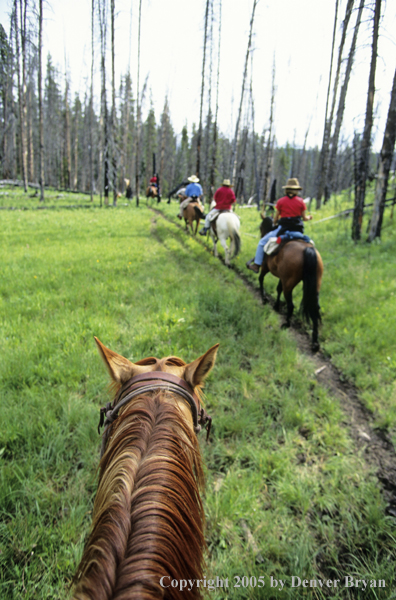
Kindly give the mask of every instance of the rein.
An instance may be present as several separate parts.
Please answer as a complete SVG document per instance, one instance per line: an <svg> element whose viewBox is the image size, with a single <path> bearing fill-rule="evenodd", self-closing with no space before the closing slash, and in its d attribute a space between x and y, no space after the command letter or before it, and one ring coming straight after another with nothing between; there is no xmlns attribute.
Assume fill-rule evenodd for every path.
<svg viewBox="0 0 396 600"><path fill-rule="evenodd" d="M201 406L198 396L194 392L192 387L184 380L176 376L166 372L151 371L136 376L130 379L120 390L113 403L108 402L105 407L100 408L100 419L98 427L98 433L100 433L100 427L105 426L102 438L101 453L101 459L105 451L111 426L118 416L119 410L131 401L136 396L158 390L173 392L180 396L189 404L192 415L194 427L194 432L197 434L201 431L202 427L206 425L207 434L206 439L208 441L212 423L212 419Z"/></svg>

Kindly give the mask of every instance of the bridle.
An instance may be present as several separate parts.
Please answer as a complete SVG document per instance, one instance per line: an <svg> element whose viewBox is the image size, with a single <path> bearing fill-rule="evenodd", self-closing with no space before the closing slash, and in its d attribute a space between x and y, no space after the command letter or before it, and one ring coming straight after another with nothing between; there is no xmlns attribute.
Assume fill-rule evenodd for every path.
<svg viewBox="0 0 396 600"><path fill-rule="evenodd" d="M105 451L109 436L110 430L112 424L118 416L119 410L137 396L159 390L172 392L182 397L188 404L191 410L193 420L194 430L197 435L204 425L207 431L206 439L208 442L212 422L212 418L206 413L192 387L184 380L170 373L159 371L151 371L135 376L123 385L113 402L108 402L105 407L100 408L100 419L98 427L98 433L100 433L100 427L105 426L102 438L101 453L101 458Z"/></svg>

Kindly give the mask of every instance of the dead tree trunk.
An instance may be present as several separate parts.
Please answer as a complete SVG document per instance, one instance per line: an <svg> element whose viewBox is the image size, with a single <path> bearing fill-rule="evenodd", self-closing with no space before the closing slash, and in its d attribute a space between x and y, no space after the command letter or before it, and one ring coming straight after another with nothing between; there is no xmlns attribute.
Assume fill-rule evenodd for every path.
<svg viewBox="0 0 396 600"><path fill-rule="evenodd" d="M272 162L273 142L273 134L274 112L275 90L275 56L273 61L272 78L272 86L271 97L270 116L269 127L268 140L266 154L266 159L264 175L263 186L263 191L262 195L263 201L263 208L262 212L265 213L267 198L269 190L269 186L271 169Z"/></svg>
<svg viewBox="0 0 396 600"><path fill-rule="evenodd" d="M34 133L34 119L33 98L34 98L32 82L31 81L27 87L27 104L28 108L27 115L27 133L28 155L28 181L35 182L35 156Z"/></svg>
<svg viewBox="0 0 396 600"><path fill-rule="evenodd" d="M101 104L103 124L103 176L104 198L104 202L107 206L109 202L109 130L108 115L106 91L106 48L107 26L106 4L104 0L98 4L100 27L101 53L101 73L102 79L101 100Z"/></svg>
<svg viewBox="0 0 396 600"><path fill-rule="evenodd" d="M27 138L26 131L27 127L26 84L26 0L23 7L23 0L19 1L20 17L20 27L18 17L18 2L15 0L14 5L15 35L17 67L18 89L19 121L21 158L22 177L24 184L24 189L26 193L28 188L27 167ZM21 71L20 57L22 53L22 73Z"/></svg>
<svg viewBox="0 0 396 600"><path fill-rule="evenodd" d="M200 106L199 125L198 133L197 138L197 149L196 170L196 174L199 178L200 170L200 155L201 149L202 127L202 121L203 101L205 82L205 69L206 55L207 35L207 31L210 0L206 0L205 19L204 37L203 58L202 67L201 90Z"/></svg>
<svg viewBox="0 0 396 600"><path fill-rule="evenodd" d="M69 85L66 75L65 96L65 142L66 172L62 175L64 175L64 179L65 189L71 189L71 132L70 121L69 98Z"/></svg>
<svg viewBox="0 0 396 600"><path fill-rule="evenodd" d="M248 61L250 53L252 37L254 18L255 11L257 3L257 0L253 0L253 6L251 19L250 24L250 28L247 51L246 53L244 70L242 83L240 104L239 107L237 120L234 139L233 142L230 163L230 171L232 175L231 177L232 181L235 179L237 164L237 147L239 138L240 122L242 110L245 86L248 65Z"/></svg>
<svg viewBox="0 0 396 600"><path fill-rule="evenodd" d="M380 157L380 161L377 178L373 211L369 230L368 241L371 242L376 237L380 237L382 225L390 169L392 161L396 137L396 69L395 71L392 89L391 96L386 125Z"/></svg>
<svg viewBox="0 0 396 600"><path fill-rule="evenodd" d="M331 148L329 160L327 180L330 190L334 190L335 176L335 164L338 147L339 138L344 112L345 108L345 104L348 86L353 64L358 33L362 15L365 0L361 0L360 3L356 22L352 41L348 57L347 64L342 87L340 93L335 126L331 142Z"/></svg>
<svg viewBox="0 0 396 600"><path fill-rule="evenodd" d="M222 5L221 0L219 2L219 29L218 52L217 77L216 96L216 103L214 124L213 131L212 159L210 176L210 180L209 207L213 197L213 192L215 185L215 178L217 155L217 144L218 134L217 129L218 113L219 101L218 103L219 92L220 70L220 58L221 36L221 19Z"/></svg>
<svg viewBox="0 0 396 600"><path fill-rule="evenodd" d="M38 90L39 112L39 173L40 195L40 202L44 202L44 139L43 116L42 80L42 46L43 18L43 0L39 0L39 28L38 51Z"/></svg>
<svg viewBox="0 0 396 600"><path fill-rule="evenodd" d="M90 92L89 115L89 158L90 180L90 201L93 202L94 186L93 154L93 88L94 66L94 22L95 0L92 0L91 11L91 71Z"/></svg>
<svg viewBox="0 0 396 600"><path fill-rule="evenodd" d="M316 199L316 209L320 208L326 179L327 163L327 157L329 148L331 127L331 120L328 115L328 109L332 74L335 39L338 12L339 0L336 1L332 43L330 63L329 78L327 93L325 112L325 121L322 144L318 167ZM333 97L333 107L334 105L338 84L339 72L337 69L334 86ZM338 65L341 66L342 51L344 34L340 44ZM345 22L344 20L344 25L343 34L346 33ZM353 0L351 0L353 5Z"/></svg>
<svg viewBox="0 0 396 600"><path fill-rule="evenodd" d="M140 91L140 80L140 51L141 29L141 10L142 0L140 0L139 5L138 30L138 54L137 77L137 118L136 145L136 167L135 171L136 183L136 206L139 206L140 180L140 128L141 114Z"/></svg>
<svg viewBox="0 0 396 600"><path fill-rule="evenodd" d="M355 191L355 202L352 226L352 238L355 242L360 239L365 195L366 181L368 173L371 142L371 134L373 122L373 114L375 87L375 78L377 55L379 28L381 5L381 0L376 0L375 5L373 31L372 51L367 99L365 123L360 152L356 186Z"/></svg>
<svg viewBox="0 0 396 600"><path fill-rule="evenodd" d="M163 111L161 119L161 127L160 150L160 164L159 175L162 181L164 181L165 167L165 153L166 141L169 128L169 111L168 98L166 97ZM156 171L153 160L153 175L156 175ZM158 191L159 189L159 183L157 179Z"/></svg>
<svg viewBox="0 0 396 600"><path fill-rule="evenodd" d="M255 116L254 103L252 83L252 79L251 77L250 86L250 97L251 107L252 129L253 156L254 164L254 172L255 180L256 198L257 208L259 211L260 203L260 180L258 170L257 146L257 142L255 130Z"/></svg>
<svg viewBox="0 0 396 600"><path fill-rule="evenodd" d="M203 182L204 195L211 195L209 179L209 170L210 172L209 164L210 160L209 157L211 148L210 138L213 121L212 104L212 89L213 67L213 31L214 15L213 0L211 0L210 7L210 21L209 38L210 56L209 65L208 86L207 105L208 107L206 119L205 136L205 148L203 169L201 169L201 179Z"/></svg>
<svg viewBox="0 0 396 600"><path fill-rule="evenodd" d="M78 158L79 136L79 128L80 116L76 106L76 111L74 121L74 167L73 172L74 170L73 181L72 186L74 191L78 191L78 167L79 163ZM83 189L85 189L85 185L84 187ZM88 109L89 111L89 104Z"/></svg>
<svg viewBox="0 0 396 600"><path fill-rule="evenodd" d="M113 206L117 206L117 196L118 192L117 187L117 143L116 120L116 110L115 87L115 32L114 27L115 23L115 0L111 0L111 54L112 76L112 101L111 124L111 147L112 169L113 202Z"/></svg>

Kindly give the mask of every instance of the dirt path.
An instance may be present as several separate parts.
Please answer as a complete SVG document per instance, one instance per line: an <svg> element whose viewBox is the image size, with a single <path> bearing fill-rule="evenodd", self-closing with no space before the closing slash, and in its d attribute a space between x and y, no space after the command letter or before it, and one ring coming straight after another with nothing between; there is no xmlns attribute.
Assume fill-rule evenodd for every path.
<svg viewBox="0 0 396 600"><path fill-rule="evenodd" d="M345 417L343 423L348 428L357 448L362 449L366 462L375 469L381 486L383 495L387 504L387 513L396 517L396 452L390 439L384 432L374 429L374 416L364 405L360 399L358 389L351 383L346 381L345 377L322 352L312 353L310 334L304 330L301 324L297 319L293 319L290 331L296 340L299 351L310 359L316 378L321 385L330 391L339 401ZM261 303L259 290L241 269L232 265L231 267L250 293ZM150 209L158 215L184 230L182 226L172 220L156 209ZM213 251L197 236L196 241L202 245L209 253ZM274 306L274 298L269 298L270 305ZM219 260L224 264L224 260L220 256Z"/></svg>

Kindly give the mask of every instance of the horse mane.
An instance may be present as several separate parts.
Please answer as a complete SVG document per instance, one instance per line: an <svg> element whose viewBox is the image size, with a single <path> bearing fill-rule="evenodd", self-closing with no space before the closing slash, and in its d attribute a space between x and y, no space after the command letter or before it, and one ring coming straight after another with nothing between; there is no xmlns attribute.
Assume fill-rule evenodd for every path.
<svg viewBox="0 0 396 600"><path fill-rule="evenodd" d="M183 591L174 587L165 588L160 585L161 577L168 576L167 585L173 579L203 579L204 513L199 491L203 484L202 460L196 436L183 416L172 393L160 390L152 396L139 396L120 410L120 415L112 425L108 445L100 463L98 488L94 504L92 529L74 580L73 600L146 600L157 598L181 599L184 595ZM189 595L192 599L200 598L200 588L194 586Z"/></svg>

